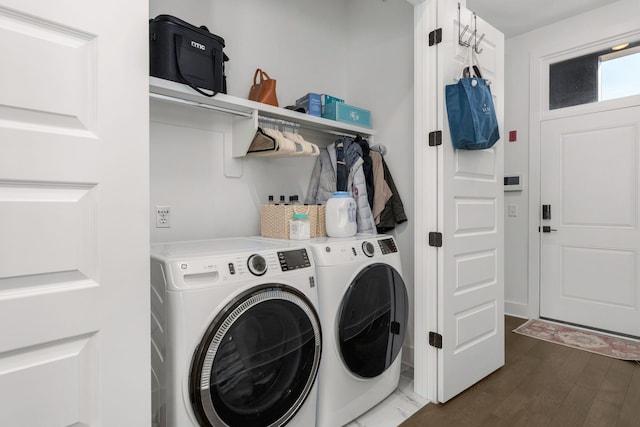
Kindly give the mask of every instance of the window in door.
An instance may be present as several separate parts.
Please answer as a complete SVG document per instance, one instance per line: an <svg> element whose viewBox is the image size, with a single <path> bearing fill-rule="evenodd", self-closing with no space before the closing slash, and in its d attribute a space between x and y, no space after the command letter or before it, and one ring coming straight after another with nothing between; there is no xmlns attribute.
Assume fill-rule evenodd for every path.
<svg viewBox="0 0 640 427"><path fill-rule="evenodd" d="M549 70L549 106L550 110L640 94L640 81L637 77L640 73L640 41L616 46L609 49L596 52L551 64Z"/></svg>
<svg viewBox="0 0 640 427"><path fill-rule="evenodd" d="M603 100L614 99L637 94L640 94L640 79L638 73L640 73L640 45L633 47L629 47L600 56L600 87L599 100Z"/></svg>

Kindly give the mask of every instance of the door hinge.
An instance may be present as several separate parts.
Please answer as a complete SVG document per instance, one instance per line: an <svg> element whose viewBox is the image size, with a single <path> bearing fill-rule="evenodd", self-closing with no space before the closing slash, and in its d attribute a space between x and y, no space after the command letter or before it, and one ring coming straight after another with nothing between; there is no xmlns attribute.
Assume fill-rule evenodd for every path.
<svg viewBox="0 0 640 427"><path fill-rule="evenodd" d="M442 28L437 29L430 32L428 37L429 39L429 46L432 46L438 44L442 41Z"/></svg>
<svg viewBox="0 0 640 427"><path fill-rule="evenodd" d="M439 131L434 131L429 133L429 146L437 146L442 145L442 131L437 130Z"/></svg>
<svg viewBox="0 0 640 427"><path fill-rule="evenodd" d="M436 247L442 247L442 233L436 232L430 232L428 236L429 242L429 246Z"/></svg>
<svg viewBox="0 0 640 427"><path fill-rule="evenodd" d="M443 336L435 332L429 332L429 345L436 348L440 349L442 348L442 344Z"/></svg>

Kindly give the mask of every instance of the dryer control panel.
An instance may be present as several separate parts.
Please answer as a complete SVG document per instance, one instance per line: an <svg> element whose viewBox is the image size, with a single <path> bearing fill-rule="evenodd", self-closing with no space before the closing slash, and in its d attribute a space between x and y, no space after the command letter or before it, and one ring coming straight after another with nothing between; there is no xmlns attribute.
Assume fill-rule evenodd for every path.
<svg viewBox="0 0 640 427"><path fill-rule="evenodd" d="M396 246L395 242L393 238L387 238L389 239L384 239L378 240L379 245L382 252L382 254L396 253L398 250Z"/></svg>
<svg viewBox="0 0 640 427"><path fill-rule="evenodd" d="M318 240L313 242L313 255L316 265L324 265L323 266L344 264L366 260L374 261L387 255L396 254L399 252L394 239L389 236L367 236L363 235L352 239L343 239L339 238Z"/></svg>

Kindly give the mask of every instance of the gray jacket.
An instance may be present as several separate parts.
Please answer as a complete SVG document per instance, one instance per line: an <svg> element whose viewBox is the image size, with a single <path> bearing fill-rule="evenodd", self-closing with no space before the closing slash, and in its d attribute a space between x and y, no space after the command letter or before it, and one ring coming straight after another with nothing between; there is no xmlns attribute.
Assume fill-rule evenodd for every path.
<svg viewBox="0 0 640 427"><path fill-rule="evenodd" d="M335 142L344 144L345 160L349 170L347 189L356 202L357 209L356 216L358 233L376 234L375 222L368 201L366 183L363 168L363 162L361 154L357 155L358 150L362 150L358 144L351 143L351 139L344 138ZM336 179L337 163L335 143L321 150L313 170L305 202L309 204L325 204L336 190Z"/></svg>

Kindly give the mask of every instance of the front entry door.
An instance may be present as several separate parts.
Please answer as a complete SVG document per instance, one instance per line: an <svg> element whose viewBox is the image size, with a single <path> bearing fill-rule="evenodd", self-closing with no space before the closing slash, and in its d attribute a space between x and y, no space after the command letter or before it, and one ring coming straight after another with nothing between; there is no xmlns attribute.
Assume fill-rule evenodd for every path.
<svg viewBox="0 0 640 427"><path fill-rule="evenodd" d="M540 316L544 317L640 337L640 229L639 225L640 203L640 107L630 107L543 121L541 127L541 204L548 205L549 219L541 219L541 253Z"/></svg>

